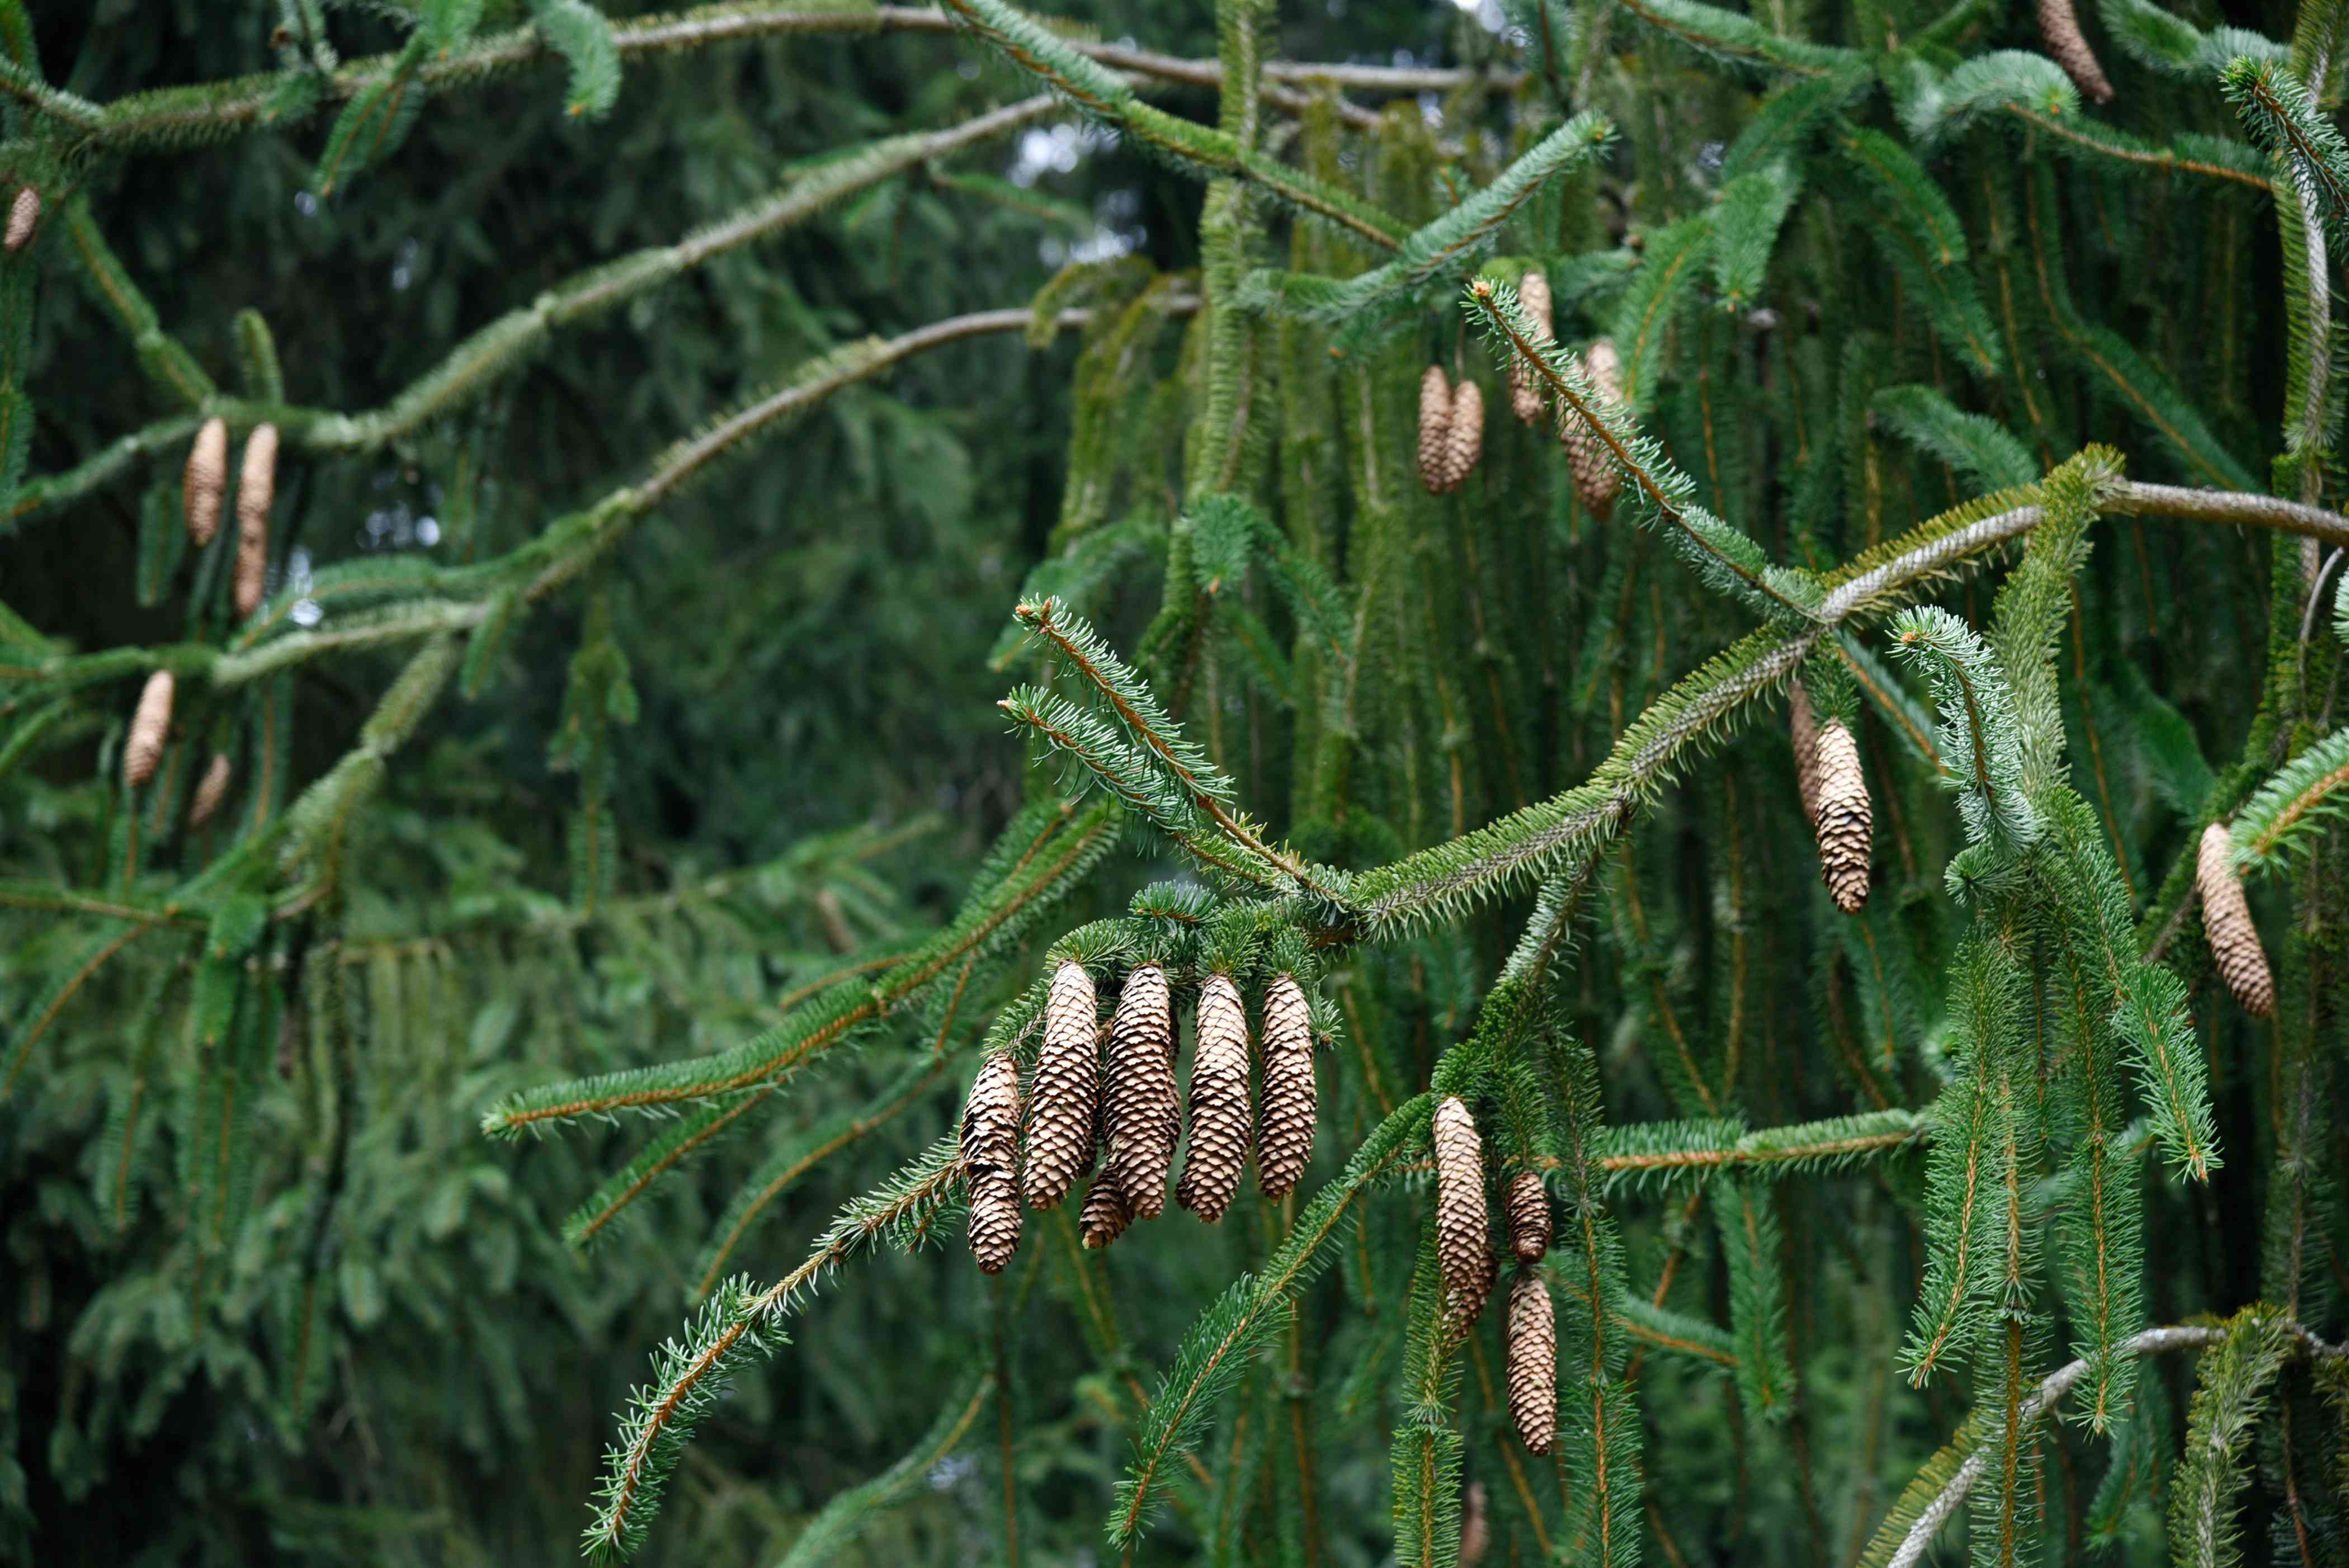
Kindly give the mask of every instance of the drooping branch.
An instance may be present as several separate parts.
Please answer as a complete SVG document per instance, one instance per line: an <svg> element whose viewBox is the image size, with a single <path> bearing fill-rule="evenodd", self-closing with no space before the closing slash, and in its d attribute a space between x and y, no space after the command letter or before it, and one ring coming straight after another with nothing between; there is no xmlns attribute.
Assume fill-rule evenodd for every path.
<svg viewBox="0 0 2349 1568"><path fill-rule="evenodd" d="M123 150L203 143L285 124L284 107L311 71L285 70L159 90L102 104L51 88L24 69L0 59L0 92L5 92L92 142ZM670 15L614 22L612 31L622 65L723 45L822 34L948 33L956 24L943 10L894 5L835 8L740 0ZM1265 97L1288 112L1302 112L1315 87L1386 95L1441 92L1480 82L1501 93L1516 90L1523 72L1293 62L1267 67L1275 86ZM415 67L412 77L419 88L436 93L483 85L531 69L563 67L563 57L526 26L486 37ZM1174 57L1125 46L1071 38L1069 46L1111 67L1172 82L1212 87L1217 80L1216 62ZM344 103L390 79L401 68L399 51L349 61L317 82L317 105ZM1371 119L1357 108L1348 118Z"/></svg>
<svg viewBox="0 0 2349 1568"><path fill-rule="evenodd" d="M182 445L201 419L216 414L239 429L271 421L295 449L325 457L377 451L470 402L501 377L512 373L554 334L666 284L722 255L799 224L860 191L1044 117L1057 107L1050 95L1040 95L939 130L888 138L819 167L673 244L647 247L584 270L478 330L378 409L357 415L223 397L160 326L77 204L68 223L96 285L158 377L195 408L120 439L72 470L22 485L5 521L12 523L73 501L135 463ZM980 332L1010 328L965 325L905 348L905 353Z"/></svg>
<svg viewBox="0 0 2349 1568"><path fill-rule="evenodd" d="M1987 1469L1999 1445L1994 1439L1977 1448L1916 1518L1888 1563L1888 1568L1915 1568ZM2127 1354L2137 1356L2207 1346L2227 1336L2225 1327L2172 1326L2144 1330L2119 1346ZM2074 1360L2045 1377L2020 1405L2016 1426L2026 1429L2055 1405L2093 1368L2090 1358ZM2344 1355L2342 1348L2327 1345L2297 1326L2292 1335L2302 1352L2315 1358L2333 1359Z"/></svg>

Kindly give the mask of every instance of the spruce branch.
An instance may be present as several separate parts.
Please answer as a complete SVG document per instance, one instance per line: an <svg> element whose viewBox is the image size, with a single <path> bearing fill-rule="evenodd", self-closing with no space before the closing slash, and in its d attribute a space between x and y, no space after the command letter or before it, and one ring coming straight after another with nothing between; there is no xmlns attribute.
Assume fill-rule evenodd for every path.
<svg viewBox="0 0 2349 1568"><path fill-rule="evenodd" d="M1953 1450L1966 1454L1962 1462L1913 1507L1908 1496L1860 1560L1864 1568L1916 1568L1989 1467L1996 1442L1982 1440L1984 1430L1971 1418L1951 1445L1928 1465L1928 1472L1940 1469ZM2123 1353L2139 1357L2179 1349L2202 1349L2230 1339L2232 1327L2168 1326L2145 1330L2130 1337L2121 1347ZM2019 1406L2017 1428L2025 1430L2055 1405L2093 1368L2091 1361L2075 1359L2041 1380ZM2293 1348L2315 1360L2336 1363L2344 1352L2314 1337L2300 1326L2285 1323L2279 1329ZM1892 1534L1891 1527L1906 1515L1906 1527Z"/></svg>
<svg viewBox="0 0 2349 1568"><path fill-rule="evenodd" d="M1267 846L1251 822L1233 810L1237 788L1198 745L1184 737L1141 676L1114 654L1085 621L1055 598L1017 605L1013 616L1045 642L1112 711L1126 738L1146 756L1152 768L1187 798L1188 807L1247 855L1272 872L1279 881L1308 887L1328 900L1338 897L1337 890L1318 883L1313 874L1296 855ZM1252 870L1253 880L1266 881L1265 871ZM1032 696L1027 707L1040 706Z"/></svg>
<svg viewBox="0 0 2349 1568"><path fill-rule="evenodd" d="M1251 276L1241 297L1261 306L1294 301L1293 314L1325 324L1340 324L1433 284L1452 281L1489 251L1501 229L1550 181L1585 166L1602 154L1614 139L1614 126L1597 110L1586 110L1557 128L1523 153L1489 183L1402 240L1392 258L1377 267L1342 279Z"/></svg>
<svg viewBox="0 0 2349 1568"><path fill-rule="evenodd" d="M24 67L0 61L0 91L18 98L78 138L125 150L196 145L301 121L325 104L350 101L381 87L399 70L400 50L342 63L323 75L312 67L152 91L99 105L52 88ZM736 0L670 15L614 20L608 28L619 66L725 45L770 38L828 35L938 34L955 30L955 17L936 9L895 5L809 4L807 0ZM1305 112L1314 86L1377 94L1412 94L1483 85L1504 94L1516 90L1524 73L1500 67L1465 68L1283 61L1268 63L1264 73L1278 85L1264 97L1288 113ZM428 94L476 87L567 59L536 26L525 26L487 37L440 42L414 74L418 86ZM1219 78L1216 63L1074 37L1066 46L1114 70L1195 85L1214 85ZM1354 124L1371 123L1369 113L1349 104L1341 111Z"/></svg>
<svg viewBox="0 0 2349 1568"><path fill-rule="evenodd" d="M1554 397L1561 418L1578 416L1599 439L1644 502L1643 511L1673 530L1686 553L1709 585L1738 594L1764 612L1803 624L1814 620L1813 608L1788 594L1783 575L1769 569L1757 545L1747 536L1693 504L1694 482L1671 464L1657 443L1640 433L1623 407L1605 397L1585 371L1527 317L1512 286L1479 277L1467 289L1468 305L1504 363L1525 365Z"/></svg>
<svg viewBox="0 0 2349 1568"><path fill-rule="evenodd" d="M1323 1251L1356 1197L1423 1141L1434 1097L1425 1093L1390 1112L1357 1149L1341 1174L1324 1187L1298 1216L1285 1242L1255 1272L1240 1276L1193 1325L1138 1424L1132 1460L1106 1529L1111 1544L1123 1548L1145 1531L1168 1459L1190 1452L1204 1434L1215 1403L1234 1386L1250 1354L1284 1325L1296 1293L1328 1262Z"/></svg>
<svg viewBox="0 0 2349 1568"><path fill-rule="evenodd" d="M1032 870L983 890L966 902L956 921L905 959L868 983L847 982L775 1028L718 1056L616 1072L519 1092L483 1115L482 1130L492 1136L509 1137L552 1123L748 1092L764 1096L779 1079L908 1001L972 953L992 950L1028 926L1053 899L1096 864L1115 840L1118 820L1114 808L1103 803L1070 820Z"/></svg>
<svg viewBox="0 0 2349 1568"><path fill-rule="evenodd" d="M639 1549L656 1514L667 1480L695 1429L724 1396L743 1351L766 1356L785 1341L778 1326L823 1277L856 1252L889 1240L912 1245L926 1232L926 1220L948 1202L963 1174L954 1138L942 1139L882 1186L844 1206L802 1262L773 1284L755 1292L745 1275L721 1288L688 1326L682 1339L667 1341L655 1355L652 1378L634 1391L615 1443L608 1448L594 1519L584 1533L587 1552L599 1559L626 1558Z"/></svg>
<svg viewBox="0 0 2349 1568"><path fill-rule="evenodd" d="M2230 61L2219 74L2222 88L2256 143L2276 156L2291 173L2294 189L2317 210L2324 227L2338 235L2349 225L2349 146L2282 61L2243 56Z"/></svg>
<svg viewBox="0 0 2349 1568"><path fill-rule="evenodd" d="M1907 610L1892 623L1895 651L1923 668L1931 683L1941 712L1940 750L1959 763L1946 782L1959 792L1961 811L1971 843L1995 843L2011 853L2026 848L2036 839L2041 823L2023 786L2023 735L2007 677L1981 637L1952 614L1933 605Z"/></svg>
<svg viewBox="0 0 2349 1568"><path fill-rule="evenodd" d="M1599 1162L1609 1190L1627 1185L1670 1187L1683 1177L1709 1181L1714 1173L1821 1174L1847 1169L1864 1161L1892 1156L1923 1142L1935 1131L1930 1116L1911 1110L1893 1109L1749 1131L1735 1120L1644 1123L1608 1129Z"/></svg>
<svg viewBox="0 0 2349 1568"><path fill-rule="evenodd" d="M1005 0L947 0L947 8L976 35L1076 106L1178 166L1247 181L1300 211L1328 221L1384 249L1396 249L1406 232L1400 223L1339 188L1273 159L1225 129L1210 129L1144 105L1121 79Z"/></svg>
<svg viewBox="0 0 2349 1568"><path fill-rule="evenodd" d="M186 347L164 330L155 308L131 278L96 224L86 194L77 193L66 205L64 231L94 294L129 338L141 366L159 389L180 403L200 409L217 396L217 387Z"/></svg>
<svg viewBox="0 0 2349 1568"><path fill-rule="evenodd" d="M2313 855L2325 826L2349 810L2349 727L2321 738L2271 777L2236 813L2230 826L2234 843L2233 862L2238 873L2245 877L2282 870L2297 855Z"/></svg>

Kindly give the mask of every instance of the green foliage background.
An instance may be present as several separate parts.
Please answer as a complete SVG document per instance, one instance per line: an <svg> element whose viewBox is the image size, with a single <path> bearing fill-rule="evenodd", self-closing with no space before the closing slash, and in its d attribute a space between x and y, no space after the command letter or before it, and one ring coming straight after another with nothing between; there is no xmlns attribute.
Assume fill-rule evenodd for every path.
<svg viewBox="0 0 2349 1568"><path fill-rule="evenodd" d="M2335 219L2338 6L2181 12L2112 0L2087 25L2120 93L2086 108L2044 57L2029 16L1985 5L1526 2L1499 36L1451 6L1344 0L1261 17L1265 57L1454 67L1218 112L1247 8L1103 4L1059 14L1094 37L1200 62L1104 138L1047 105L1031 126L1083 150L1073 167L1013 184L1018 129L866 180L843 150L938 129L1040 90L991 44L1027 36L995 0L959 5L977 36L847 26L630 57L624 70L580 1L0 4L12 177L69 192L0 282L0 1559L569 1562L645 1356L655 1388L737 1324L777 1351L732 1368L676 1465L638 1561L1447 1562L1483 1511L1492 1561L1881 1562L1995 1410L2144 1326L2227 1320L2191 1358L2115 1354L1977 1491L1955 1558L2161 1561L2172 1517L2239 1507L2251 1560L2336 1563L2344 1552L2339 381L2308 306L2308 259L2278 240L2277 170ZM957 1244L862 1254L785 1316L743 1315L820 1235L954 1241L919 1151L949 1130L981 1040L1019 1044L1049 954L1112 973L1162 942L1183 969L1318 967L1324 1120L1312 1173L1286 1206L1247 1198L1216 1232L1163 1221L1102 1254L1031 1214L1019 1263L984 1282ZM243 636L220 609L221 552L168 555L186 433L171 421L292 412L274 523L274 620L324 582L322 632L527 580L462 573L623 529L611 549L569 555L499 644L474 609L254 683L183 681L171 783L135 797L115 784L140 656L87 676L73 655ZM1457 1347L1435 1333L1423 1088L1475 1099L1498 1159L1541 1159L1565 1238L1543 1270L1566 1327L1567 1458L1528 1458L1510 1433L1491 1325ZM566 58L237 133L77 134L43 80L105 104L535 26ZM1592 518L1555 442L1507 416L1508 284L1541 264L1560 297L1558 337L1612 335L1655 508ZM1009 621L1021 598L1062 597L1270 824L1266 861L1145 758L1057 755L1037 734L1085 682ZM488 357L475 391L388 440L324 449L443 362L469 333L794 183L850 188L789 228ZM1799 659L1821 712L1858 732L1878 805L1875 897L1856 919L1819 890L1775 722L1739 723ZM2254 871L2284 1007L2271 1026L2229 1001L2200 946L2190 847L2203 825L2325 804ZM636 511L599 498L812 363L852 373L783 434ZM1411 395L1431 358L1477 378L1487 455L1465 496L1428 497L1410 474ZM2045 520L2002 578L1974 547L1815 619L1853 573L2028 503ZM707 1095L704 1059L871 1006L781 1092ZM995 331L864 376L854 356L883 339L973 311L1092 312L1081 328ZM2004 1147L2013 1221L1960 1263L1954 1156ZM211 737L233 737L240 784L212 834L174 824ZM2157 521L2136 480L2212 486L2308 504ZM522 1141L564 1104L648 1084L679 1118L581 1117ZM707 1103L749 1112L656 1173ZM70 480L126 434L160 436L100 482ZM1135 246L1102 263L1047 264L1115 230ZM1574 1428L1579 1401L1632 1418L1606 1439ZM1933 1370L1937 1295L1966 1351Z"/></svg>

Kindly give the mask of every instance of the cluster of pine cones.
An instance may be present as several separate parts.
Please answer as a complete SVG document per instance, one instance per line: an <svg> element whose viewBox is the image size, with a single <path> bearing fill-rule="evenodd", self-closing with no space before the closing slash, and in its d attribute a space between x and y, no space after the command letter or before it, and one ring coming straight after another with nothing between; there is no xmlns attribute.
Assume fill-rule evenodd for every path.
<svg viewBox="0 0 2349 1568"><path fill-rule="evenodd" d="M1052 975L1037 1066L1024 1097L1015 1053L998 1049L983 1061L967 1100L959 1137L969 1195L969 1245L981 1269L992 1274L1006 1266L1019 1241L1023 1207L1041 1211L1061 1203L1105 1148L1106 1156L1083 1197L1080 1230L1087 1248L1113 1243L1133 1221L1160 1215L1185 1116L1174 1077L1177 1043L1170 979L1158 963L1143 963L1127 975L1104 1040L1093 981L1083 965L1068 960ZM1250 1037L1246 1005L1229 975L1211 973L1200 986L1188 1103L1188 1146L1174 1200L1210 1224L1220 1220L1236 1193L1253 1143L1259 1190L1275 1200L1294 1190L1312 1152L1317 1108L1309 999L1293 975L1276 975L1263 995L1260 1102L1252 1126Z"/></svg>
<svg viewBox="0 0 2349 1568"><path fill-rule="evenodd" d="M252 429L244 447L236 500L238 536L233 579L233 599L238 617L248 617L259 607L264 590L279 440L275 426L264 422ZM183 469L183 511L190 542L199 550L209 545L216 534L226 497L228 431L224 419L214 416L197 430ZM175 677L166 669L150 675L134 714L122 754L123 782L132 789L145 786L155 775L168 742L175 698ZM188 820L190 828L204 827L222 804L231 779L232 764L226 753L213 754L191 801Z"/></svg>
<svg viewBox="0 0 2349 1568"><path fill-rule="evenodd" d="M233 583L235 611L240 618L252 615L264 596L280 433L273 424L262 423L250 432L243 450L236 501L238 534ZM199 428L183 469L183 512L191 542L199 550L208 545L216 532L225 497L228 436L226 421L215 416Z"/></svg>
<svg viewBox="0 0 2349 1568"><path fill-rule="evenodd" d="M1440 366L1431 366L1423 375L1420 398L1418 467L1423 487L1433 495L1457 490L1481 454L1483 409L1481 392L1469 381L1454 387ZM1586 510L1603 521L1610 517L1621 480L1606 444L1582 415L1561 404L1557 428L1578 499ZM1554 299L1545 273L1527 270L1518 282L1518 301L1532 324L1537 343L1555 343ZM1512 412L1522 424L1532 425L1543 418L1546 393L1522 356L1513 356L1506 374ZM1620 362L1610 338L1597 339L1580 359L1580 366L1606 399L1621 401Z"/></svg>
<svg viewBox="0 0 2349 1568"><path fill-rule="evenodd" d="M1503 1201L1507 1245L1520 1265L1510 1284L1504 1332L1508 1402L1514 1425L1527 1449L1539 1456L1551 1450L1557 1433L1557 1336L1553 1302L1537 1267L1548 1250L1553 1231L1547 1196L1539 1173L1523 1170L1511 1178ZM1444 1285L1447 1320L1454 1332L1464 1334L1482 1311L1498 1280L1498 1261L1489 1240L1483 1148L1473 1117L1463 1099L1452 1096L1439 1102L1433 1113L1433 1138L1437 1193L1437 1258Z"/></svg>

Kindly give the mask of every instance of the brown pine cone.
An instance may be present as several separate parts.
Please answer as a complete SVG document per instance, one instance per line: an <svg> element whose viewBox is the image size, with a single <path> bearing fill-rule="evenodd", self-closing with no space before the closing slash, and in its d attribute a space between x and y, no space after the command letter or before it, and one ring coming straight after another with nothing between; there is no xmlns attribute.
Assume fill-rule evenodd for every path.
<svg viewBox="0 0 2349 1568"><path fill-rule="evenodd" d="M224 498L227 455L227 427L224 419L215 417L202 425L190 449L183 473L183 509L190 540L198 549L209 545L217 530Z"/></svg>
<svg viewBox="0 0 2349 1568"><path fill-rule="evenodd" d="M1471 1481L1464 1492L1459 1551L1457 1556L1458 1568L1476 1568L1490 1547L1490 1533L1486 1487L1480 1481Z"/></svg>
<svg viewBox="0 0 2349 1568"><path fill-rule="evenodd" d="M236 505L239 523L238 549L233 579L233 592L236 614L249 617L259 606L264 593L279 434L273 424L257 425L249 436L243 452Z"/></svg>
<svg viewBox="0 0 2349 1568"><path fill-rule="evenodd" d="M1480 1245L1478 1272L1471 1287L1464 1291L1446 1284L1442 1294L1443 1316L1449 1330L1454 1336L1464 1336L1487 1305L1499 1275L1499 1257L1488 1241Z"/></svg>
<svg viewBox="0 0 2349 1568"><path fill-rule="evenodd" d="M1610 449L1587 420L1561 398L1558 410L1559 432L1578 500L1590 515L1603 521L1610 517L1620 488L1620 476L1614 464ZM1582 357L1581 367L1606 400L1620 401L1620 362L1610 338L1597 339Z"/></svg>
<svg viewBox="0 0 2349 1568"><path fill-rule="evenodd" d="M1292 975L1281 974L1267 988L1264 1007L1262 1088L1257 1158L1259 1191L1275 1200L1294 1190L1309 1160L1316 1132L1317 1098L1308 997Z"/></svg>
<svg viewBox="0 0 2349 1568"><path fill-rule="evenodd" d="M1537 341L1545 344L1554 341L1554 317L1552 294L1545 273L1534 269L1524 273L1518 285L1518 299L1534 328ZM1513 412L1521 423L1532 425L1541 418L1544 405L1543 384L1520 356L1513 353L1507 377Z"/></svg>
<svg viewBox="0 0 2349 1568"><path fill-rule="evenodd" d="M43 208L42 198L34 187L27 185L19 188L12 201L5 226L5 238L0 240L7 253L18 253L32 239L39 222Z"/></svg>
<svg viewBox="0 0 2349 1568"><path fill-rule="evenodd" d="M1105 1168L1091 1181L1081 1210L1080 1223L1081 1244L1088 1249L1102 1249L1114 1243L1135 1218L1111 1171Z"/></svg>
<svg viewBox="0 0 2349 1568"><path fill-rule="evenodd" d="M232 776L232 764L226 753L215 753L197 786L189 811L188 824L191 829L201 829L212 819L222 802Z"/></svg>
<svg viewBox="0 0 2349 1568"><path fill-rule="evenodd" d="M1513 1282L1507 1315L1506 1357L1509 1408L1515 1426L1527 1450L1538 1456L1548 1453L1555 1440L1557 1413L1557 1339L1554 1306L1547 1286L1536 1271L1521 1270Z"/></svg>
<svg viewBox="0 0 2349 1568"><path fill-rule="evenodd" d="M1083 965L1064 960L1054 972L1046 1007L1043 1037L1030 1098L1021 1191L1030 1209L1051 1209L1066 1197L1093 1160L1098 1099L1098 1015L1094 985Z"/></svg>
<svg viewBox="0 0 2349 1568"><path fill-rule="evenodd" d="M1487 1285L1489 1250L1481 1142L1469 1109L1458 1097L1447 1097L1436 1106L1432 1125L1437 1189L1437 1258L1445 1284L1464 1298L1474 1297L1479 1309Z"/></svg>
<svg viewBox="0 0 2349 1568"><path fill-rule="evenodd" d="M1481 389L1474 380L1463 380L1454 390L1449 427L1444 451L1444 490L1459 490L1480 460L1484 433L1485 411Z"/></svg>
<svg viewBox="0 0 2349 1568"><path fill-rule="evenodd" d="M1132 1218L1153 1219L1163 1212L1165 1189L1180 1130L1180 1108L1173 1068L1174 1037L1169 985L1163 967L1144 963L1126 976L1110 1027L1104 1094L1107 1149L1105 1173L1115 1181Z"/></svg>
<svg viewBox="0 0 2349 1568"><path fill-rule="evenodd" d="M1423 487L1431 495L1445 492L1454 395L1448 379L1441 366L1431 364L1423 373L1420 389L1416 451L1417 470Z"/></svg>
<svg viewBox="0 0 2349 1568"><path fill-rule="evenodd" d="M1790 690L1789 718L1798 793L1806 818L1816 826L1818 802L1818 727L1806 690L1797 679Z"/></svg>
<svg viewBox="0 0 2349 1568"><path fill-rule="evenodd" d="M1210 1224L1221 1219L1237 1190L1248 1152L1250 1125L1248 1039L1245 1007L1236 985L1226 975L1210 975L1202 987L1195 1022L1196 1046L1189 1097L1189 1144L1175 1201Z"/></svg>
<svg viewBox="0 0 2349 1568"><path fill-rule="evenodd" d="M1022 1220L1014 1167L1020 1109L1018 1064L1012 1052L992 1052L982 1063L968 1098L960 1127L960 1150L969 1193L968 1244L983 1273L999 1274L1018 1247Z"/></svg>
<svg viewBox="0 0 2349 1568"><path fill-rule="evenodd" d="M1507 1191L1506 1207L1508 1237L1512 1253L1521 1264L1538 1264L1549 1249L1552 1233L1550 1206L1542 1179L1537 1171L1524 1171L1514 1176Z"/></svg>
<svg viewBox="0 0 2349 1568"><path fill-rule="evenodd" d="M2036 15L2040 33L2048 51L2083 95L2098 104L2108 102L2116 95L2078 23L2072 0L2036 0Z"/></svg>
<svg viewBox="0 0 2349 1568"><path fill-rule="evenodd" d="M1868 898L1872 838L1872 812L1860 758L1851 732L1839 721L1831 720L1820 728L1815 754L1817 777L1815 829L1821 859L1822 877L1837 908L1847 914L1858 913Z"/></svg>
<svg viewBox="0 0 2349 1568"><path fill-rule="evenodd" d="M174 698L175 679L169 671L158 670L150 676L135 709L123 752L123 779L132 789L145 785L154 775L167 742Z"/></svg>
<svg viewBox="0 0 2349 1568"><path fill-rule="evenodd" d="M2247 1012L2262 1018L2273 1013L2274 993L2271 972L2234 864L2231 834L2225 824L2214 822L2206 829L2199 844L2197 875L2207 937L2214 961L2231 995Z"/></svg>

